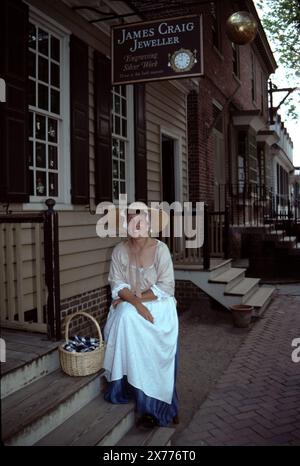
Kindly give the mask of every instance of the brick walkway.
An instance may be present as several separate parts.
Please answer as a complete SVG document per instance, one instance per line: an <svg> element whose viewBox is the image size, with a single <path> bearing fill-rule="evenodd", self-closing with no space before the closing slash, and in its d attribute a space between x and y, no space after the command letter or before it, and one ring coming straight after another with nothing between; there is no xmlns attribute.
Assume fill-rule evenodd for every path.
<svg viewBox="0 0 300 466"><path fill-rule="evenodd" d="M294 349L291 344L294 338L300 338L300 285L295 286L279 286L275 298L265 313L264 318L254 324L253 328L233 359L216 386L210 393L198 412L176 440L175 445L187 446L204 445L300 445L300 363L292 362L291 354Z"/></svg>

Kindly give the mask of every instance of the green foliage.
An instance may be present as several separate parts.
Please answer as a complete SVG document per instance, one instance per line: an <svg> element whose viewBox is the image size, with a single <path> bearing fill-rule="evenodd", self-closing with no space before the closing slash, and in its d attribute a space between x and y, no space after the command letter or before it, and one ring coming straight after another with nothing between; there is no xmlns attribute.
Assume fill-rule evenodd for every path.
<svg viewBox="0 0 300 466"><path fill-rule="evenodd" d="M285 69L287 80L287 84L291 87L299 87L300 79L300 42L299 38L300 28L300 0L257 0L256 5L262 12L262 24L267 33L268 37L276 56L278 63L282 65ZM299 93L294 92L291 97L287 102L288 110L291 117L295 118L297 115L295 111L295 103L299 98Z"/></svg>
<svg viewBox="0 0 300 466"><path fill-rule="evenodd" d="M300 43L299 39L300 27L300 0L258 0L257 4L259 8L263 9L263 13L262 22L264 27L271 37L272 42L279 57L279 62L287 68L289 72L300 78Z"/></svg>

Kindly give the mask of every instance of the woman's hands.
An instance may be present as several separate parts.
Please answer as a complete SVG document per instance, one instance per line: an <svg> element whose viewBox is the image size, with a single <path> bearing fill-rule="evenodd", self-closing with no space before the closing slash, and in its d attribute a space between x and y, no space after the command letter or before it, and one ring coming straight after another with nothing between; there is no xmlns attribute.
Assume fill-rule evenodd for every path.
<svg viewBox="0 0 300 466"><path fill-rule="evenodd" d="M120 303L123 302L123 299L119 298L116 299L111 302L113 303L111 303L114 308Z"/></svg>
<svg viewBox="0 0 300 466"><path fill-rule="evenodd" d="M119 291L118 296L119 294L119 298L115 299L112 304L115 308L121 301L126 301L133 305L139 314L148 321L152 323L154 323L154 321L153 317L150 312L147 308L142 302L142 298L136 296L132 291L127 288L123 288L123 289Z"/></svg>
<svg viewBox="0 0 300 466"><path fill-rule="evenodd" d="M138 313L146 320L152 323L153 325L154 321L153 316L147 308L147 307L142 304L142 302L135 304L135 306L136 308Z"/></svg>

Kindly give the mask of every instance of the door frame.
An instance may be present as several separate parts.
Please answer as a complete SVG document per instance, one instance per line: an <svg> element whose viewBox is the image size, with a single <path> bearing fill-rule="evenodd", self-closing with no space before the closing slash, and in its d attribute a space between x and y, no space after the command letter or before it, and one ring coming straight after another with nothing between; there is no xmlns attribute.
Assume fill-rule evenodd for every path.
<svg viewBox="0 0 300 466"><path fill-rule="evenodd" d="M174 140L174 174L175 180L174 178L175 190L175 198L178 202L183 203L182 193L183 195L182 184L183 186L182 179L182 137L166 128L160 126L160 192L162 197L163 188L162 169L162 141L163 135L170 139Z"/></svg>

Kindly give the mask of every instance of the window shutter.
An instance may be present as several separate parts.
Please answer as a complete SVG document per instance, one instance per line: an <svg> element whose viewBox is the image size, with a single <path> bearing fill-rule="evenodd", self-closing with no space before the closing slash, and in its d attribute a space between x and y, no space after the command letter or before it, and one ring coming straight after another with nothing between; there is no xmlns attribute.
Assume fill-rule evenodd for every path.
<svg viewBox="0 0 300 466"><path fill-rule="evenodd" d="M94 66L95 118L95 198L96 204L105 201L112 202L112 153L111 130L111 109L112 105L111 88L111 63L109 59L99 52L95 51L94 56Z"/></svg>
<svg viewBox="0 0 300 466"><path fill-rule="evenodd" d="M28 142L28 53L27 49L28 37L28 6L19 0L2 0L0 4L0 75L6 82L6 103L0 103L0 202L28 202L29 198Z"/></svg>
<svg viewBox="0 0 300 466"><path fill-rule="evenodd" d="M71 191L73 204L89 204L89 109L88 86L88 45L73 35L70 37L70 89L71 111L71 179L72 187Z"/></svg>
<svg viewBox="0 0 300 466"><path fill-rule="evenodd" d="M134 107L135 129L135 200L147 203L147 165L146 142L146 131L145 108L145 84L134 84Z"/></svg>

